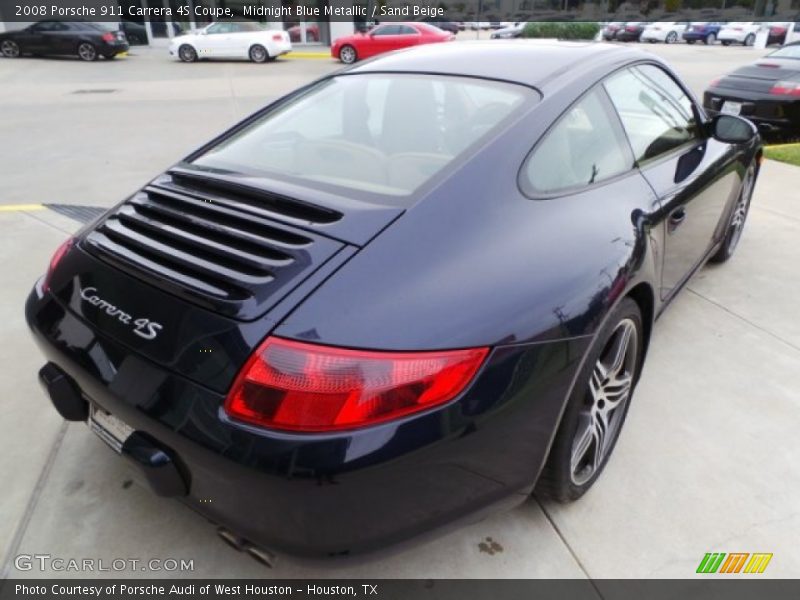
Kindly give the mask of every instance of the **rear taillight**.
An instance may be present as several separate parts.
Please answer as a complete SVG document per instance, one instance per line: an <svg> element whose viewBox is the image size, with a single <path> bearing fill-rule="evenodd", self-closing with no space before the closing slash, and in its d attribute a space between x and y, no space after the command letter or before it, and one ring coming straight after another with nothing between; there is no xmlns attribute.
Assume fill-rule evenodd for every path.
<svg viewBox="0 0 800 600"><path fill-rule="evenodd" d="M721 78L716 78L710 82L709 87L716 87L719 83L721 80Z"/></svg>
<svg viewBox="0 0 800 600"><path fill-rule="evenodd" d="M446 403L460 394L472 380L488 353L488 348L427 352L389 352L356 350L310 344L273 337L269 337L247 362L237 377L225 401L225 411L231 418L262 427L305 432L321 432L367 426L404 416Z"/></svg>
<svg viewBox="0 0 800 600"><path fill-rule="evenodd" d="M42 284L42 291L46 293L49 291L51 279L53 273L60 262L73 245L74 240L73 238L69 238L59 246L54 253L51 258L48 269Z"/></svg>
<svg viewBox="0 0 800 600"><path fill-rule="evenodd" d="M275 41L282 41L283 39L283 34L279 33L276 33L272 35L272 40Z"/></svg>
<svg viewBox="0 0 800 600"><path fill-rule="evenodd" d="M800 96L800 82L792 81L777 81L772 87L769 92L771 95Z"/></svg>
<svg viewBox="0 0 800 600"><path fill-rule="evenodd" d="M114 34L111 32L106 32L101 36L103 41L108 42L112 42L116 39Z"/></svg>

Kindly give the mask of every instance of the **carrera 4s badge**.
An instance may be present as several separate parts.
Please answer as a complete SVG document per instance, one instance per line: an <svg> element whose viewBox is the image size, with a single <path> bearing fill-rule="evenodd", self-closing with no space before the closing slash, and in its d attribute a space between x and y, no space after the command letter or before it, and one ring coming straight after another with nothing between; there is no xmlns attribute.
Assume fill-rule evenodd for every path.
<svg viewBox="0 0 800 600"><path fill-rule="evenodd" d="M151 340L156 338L159 332L163 329L164 326L147 318L138 318L134 319L131 315L118 307L101 298L96 294L97 289L93 287L87 287L80 290L81 298L85 301L103 311L108 315L116 318L122 323L126 325L131 325L134 327L133 332L144 339Z"/></svg>

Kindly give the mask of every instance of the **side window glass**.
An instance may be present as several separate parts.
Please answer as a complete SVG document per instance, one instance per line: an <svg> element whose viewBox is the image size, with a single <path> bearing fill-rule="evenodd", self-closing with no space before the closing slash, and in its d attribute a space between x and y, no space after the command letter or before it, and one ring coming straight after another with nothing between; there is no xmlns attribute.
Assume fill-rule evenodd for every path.
<svg viewBox="0 0 800 600"><path fill-rule="evenodd" d="M569 110L546 135L529 157L522 170L521 185L526 192L532 194L552 193L567 189L596 183L628 171L634 166L628 145L616 116L604 96L601 88L597 88L588 94Z"/></svg>
<svg viewBox="0 0 800 600"><path fill-rule="evenodd" d="M396 35L399 31L399 27L394 25L386 25L378 28L373 31L373 35L378 36L392 35Z"/></svg>
<svg viewBox="0 0 800 600"><path fill-rule="evenodd" d="M634 152L635 160L639 162L659 156L695 139L699 130L692 101L672 78L660 68L650 65L645 65L625 70L606 81L604 85L619 115Z"/></svg>
<svg viewBox="0 0 800 600"><path fill-rule="evenodd" d="M404 35L415 35L418 33L417 30L409 26L402 25L397 28L399 29L398 33Z"/></svg>

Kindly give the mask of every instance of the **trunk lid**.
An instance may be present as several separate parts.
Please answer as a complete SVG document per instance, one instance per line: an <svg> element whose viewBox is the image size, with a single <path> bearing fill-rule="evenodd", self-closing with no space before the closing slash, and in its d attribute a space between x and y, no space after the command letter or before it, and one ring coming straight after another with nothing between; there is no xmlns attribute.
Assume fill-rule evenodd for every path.
<svg viewBox="0 0 800 600"><path fill-rule="evenodd" d="M756 63L739 68L731 74L720 79L717 86L723 88L732 88L747 91L768 92L776 81L796 79L800 73L800 61L788 59L772 59L766 57Z"/></svg>

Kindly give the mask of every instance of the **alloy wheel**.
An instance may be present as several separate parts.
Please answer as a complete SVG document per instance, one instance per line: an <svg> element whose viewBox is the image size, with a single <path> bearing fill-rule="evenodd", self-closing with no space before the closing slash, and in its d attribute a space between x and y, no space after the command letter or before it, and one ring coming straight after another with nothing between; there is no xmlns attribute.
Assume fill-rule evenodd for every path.
<svg viewBox="0 0 800 600"><path fill-rule="evenodd" d="M729 251L732 252L738 244L742 234L748 212L753 190L755 176L754 171L751 167L748 171L742 184L742 188L731 218L730 233L728 244Z"/></svg>
<svg viewBox="0 0 800 600"><path fill-rule="evenodd" d="M250 57L253 62L260 63L264 62L268 59L268 54L265 48L258 45L254 46L250 49Z"/></svg>
<svg viewBox="0 0 800 600"><path fill-rule="evenodd" d="M340 54L340 58L344 64L351 64L355 62L356 58L356 54L355 49L349 46L346 46L341 49Z"/></svg>
<svg viewBox="0 0 800 600"><path fill-rule="evenodd" d="M97 52L94 46L91 43L86 42L79 44L78 50L78 54L81 59L85 61L94 61L97 57Z"/></svg>
<svg viewBox="0 0 800 600"><path fill-rule="evenodd" d="M4 56L10 58L14 58L19 57L20 53L19 47L17 43L11 40L4 40L0 49Z"/></svg>
<svg viewBox="0 0 800 600"><path fill-rule="evenodd" d="M598 472L615 441L618 430L624 418L626 406L632 392L638 357L638 336L636 324L631 318L625 318L618 324L592 370L586 395L585 405L578 416L578 423L572 444L570 468L571 478L575 485L583 485Z"/></svg>
<svg viewBox="0 0 800 600"><path fill-rule="evenodd" d="M197 57L197 53L192 47L187 45L182 45L179 50L179 57L182 61L187 62L194 62Z"/></svg>

